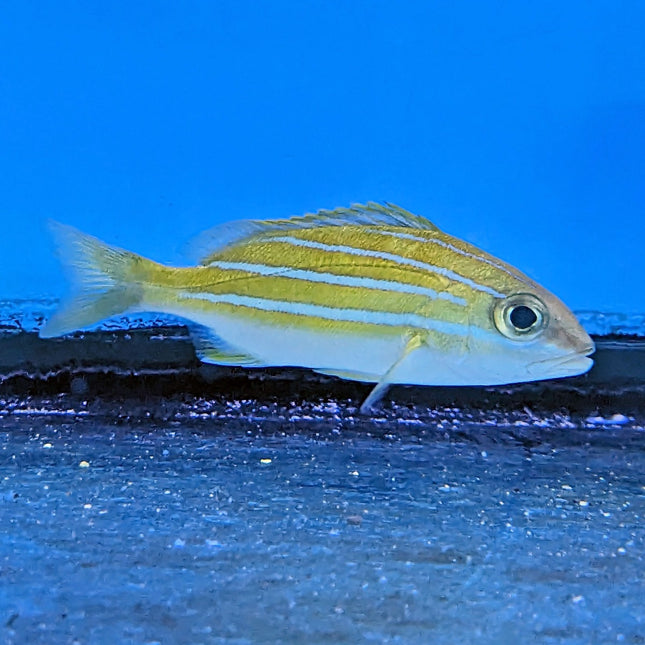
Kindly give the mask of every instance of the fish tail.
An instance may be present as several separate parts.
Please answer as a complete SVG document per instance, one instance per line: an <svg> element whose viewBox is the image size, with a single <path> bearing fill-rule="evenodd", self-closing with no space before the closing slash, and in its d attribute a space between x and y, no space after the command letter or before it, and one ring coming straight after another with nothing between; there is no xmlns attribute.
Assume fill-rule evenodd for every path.
<svg viewBox="0 0 645 645"><path fill-rule="evenodd" d="M72 227L51 221L49 225L58 247L59 254L72 286L70 295L39 332L40 337L45 338L58 336L96 323L106 318L123 313L136 307L142 301L144 285L141 276L143 266L152 262L133 253L110 246L89 235L83 233Z"/></svg>

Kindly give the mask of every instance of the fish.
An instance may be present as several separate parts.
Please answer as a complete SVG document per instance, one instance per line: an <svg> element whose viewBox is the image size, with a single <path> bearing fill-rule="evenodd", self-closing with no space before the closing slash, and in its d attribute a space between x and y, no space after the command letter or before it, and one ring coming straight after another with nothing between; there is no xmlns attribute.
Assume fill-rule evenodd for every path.
<svg viewBox="0 0 645 645"><path fill-rule="evenodd" d="M368 414L393 384L428 386L489 386L575 376L590 370L595 345L567 305L515 267L443 231L429 220L390 203L369 202L278 220L245 220L223 223L199 235L190 246L194 264L186 267L167 266L108 244L66 225L50 223L72 285L69 297L38 332L43 339L63 335L120 314L154 312L181 317L188 325L198 358L207 363L261 368L271 366L309 368L325 375L375 384L360 409Z"/></svg>

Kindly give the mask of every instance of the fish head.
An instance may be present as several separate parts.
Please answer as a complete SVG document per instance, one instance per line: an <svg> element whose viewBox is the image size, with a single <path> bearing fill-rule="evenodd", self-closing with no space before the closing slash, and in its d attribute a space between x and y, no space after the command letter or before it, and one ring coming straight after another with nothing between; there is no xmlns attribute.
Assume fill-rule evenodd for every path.
<svg viewBox="0 0 645 645"><path fill-rule="evenodd" d="M486 307L488 315L482 326L486 333L471 341L471 349L479 343L480 354L476 351L471 354L480 362L479 371L487 374L490 381L498 383L522 382L567 377L586 373L594 362L589 356L595 351L594 343L570 309L554 295L536 284L532 285L526 281L518 286L518 290L502 298L490 298Z"/></svg>

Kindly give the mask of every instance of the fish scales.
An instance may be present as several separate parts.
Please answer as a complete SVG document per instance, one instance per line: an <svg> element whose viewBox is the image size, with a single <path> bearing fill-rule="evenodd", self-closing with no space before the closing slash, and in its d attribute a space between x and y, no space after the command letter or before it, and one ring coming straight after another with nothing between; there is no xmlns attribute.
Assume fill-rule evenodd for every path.
<svg viewBox="0 0 645 645"><path fill-rule="evenodd" d="M195 316L199 312L204 314L215 313L225 314L231 317L271 325L285 329L297 327L333 336L339 333L346 333L356 335L386 336L399 335L409 330L418 331L442 344L450 343L449 335L461 338L472 332L465 323L440 321L427 316L413 313L334 307L314 304L245 296L234 293L211 294L183 292L179 294L176 302L185 313L187 309L192 309Z"/></svg>
<svg viewBox="0 0 645 645"><path fill-rule="evenodd" d="M332 309L360 310L369 312L412 313L433 308L445 319L463 318L463 306L441 302L436 305L427 295L402 293L392 290L370 288L363 286L350 286L318 282L302 276L284 277L277 275L258 276L251 272L245 274L239 271L226 271L233 276L230 281L217 283L204 290L197 288L186 290L192 298L198 299L201 293L207 301L208 296L228 294L295 304L323 306ZM447 315L449 307L453 309L452 316Z"/></svg>
<svg viewBox="0 0 645 645"><path fill-rule="evenodd" d="M270 276L257 276L249 272L213 269L211 278L205 270L199 270L198 280L178 281L172 275L167 283L162 272L155 272L154 285L145 296L151 307L158 305L160 288L167 303L174 302L173 313L180 315L182 307L198 310L202 313L219 310L229 314L289 327L296 324L330 333L338 331L357 333L390 334L392 326L409 327L436 331L441 327L431 324L432 320L454 323L452 327L446 326L444 333L465 333L466 329L454 325L467 323L467 313L462 305L430 298L426 295L411 294L364 287L340 286L315 282L305 279ZM389 288L396 288L393 282Z"/></svg>
<svg viewBox="0 0 645 645"><path fill-rule="evenodd" d="M208 294L231 294L295 303L325 306L333 309L375 312L380 311L395 313L421 311L430 319L464 323L467 317L462 307L467 304L464 299L426 288L424 293L411 293L410 288L420 288L424 273L415 267L400 266L393 261L370 257L367 264L348 263L342 253L325 251L324 249L297 248L295 253L283 247L284 242L269 238L255 243L243 247L244 257L262 257L265 262L271 260L270 248L278 243L276 263L272 265L222 261L215 258L223 257L236 259L235 249L209 258L209 268L229 268L228 274L214 272L213 278L207 278L202 268L202 280L208 283L207 287L191 286L191 298L203 301L203 307L222 306L223 302L209 299ZM373 269L390 278L377 280L364 275L376 273ZM255 308L248 297L239 307ZM338 278L354 279L355 284L344 284ZM230 268L235 265L248 267L248 272ZM439 288L448 286L445 278L441 275ZM262 277L257 277L253 267L261 267ZM313 267L318 270L302 271L295 267ZM322 267L336 272L331 274L321 271ZM310 321L311 326L320 326L320 321ZM333 315L326 315L324 320L333 321ZM307 316L303 312L291 315ZM355 282L372 281L361 285ZM435 300L447 300L451 302L435 302ZM197 293L205 294L200 300Z"/></svg>
<svg viewBox="0 0 645 645"><path fill-rule="evenodd" d="M593 343L565 304L517 269L463 241L439 231L433 224L396 206L370 203L286 220L228 223L201 236L202 258L197 267L168 267L106 245L69 227L55 226L67 262L75 272L78 296L54 315L40 333L47 338L125 311L155 311L180 315L191 322L197 353L205 361L224 364L305 366L336 376L378 383L362 409L367 410L391 383L430 385L490 385L573 375L589 370Z"/></svg>
<svg viewBox="0 0 645 645"><path fill-rule="evenodd" d="M429 288L439 293L449 292L451 286L449 281L441 276L428 275L412 266L405 266L392 260L367 256L361 257L336 251L295 246L285 242L263 242L250 244L248 248L236 247L222 253L217 260L233 262L265 265L317 271L358 278L362 277Z"/></svg>
<svg viewBox="0 0 645 645"><path fill-rule="evenodd" d="M389 292L405 293L426 296L431 299L441 299L465 306L466 301L456 297L446 292L438 292L428 287L414 284L399 282L392 279L377 279L368 277L345 275L341 270L336 273L328 272L319 267L315 270L294 268L282 266L239 262L214 261L208 266L231 271L231 282L251 276L256 275L304 280L308 282L345 287L359 287ZM241 272L238 278L234 272Z"/></svg>
<svg viewBox="0 0 645 645"><path fill-rule="evenodd" d="M441 247L449 250L456 254L480 263L486 264L505 273L510 277L533 288L537 284L510 265L471 245L439 231L428 231L422 230L411 233L400 228L392 229L382 227L378 229L366 229L379 235L419 242L425 247L420 253L433 253L430 247L435 246ZM454 262L454 257L446 260L448 267Z"/></svg>
<svg viewBox="0 0 645 645"><path fill-rule="evenodd" d="M321 267L347 275L373 277L384 279L397 275L397 281L412 284L429 286L439 292L451 293L460 298L473 299L477 297L476 291L482 291L498 297L503 297L502 289L510 289L518 280L508 273L505 279L496 280L491 275L491 267L475 256L467 257L463 253L439 246L434 247L415 240L399 240L372 232L367 233L357 230L338 231L338 226L318 229L295 231L287 235L276 235L256 240L249 241L248 245L232 247L208 259L235 261L251 260L271 265L304 268ZM478 279L467 277L468 270ZM405 273L397 274L404 267Z"/></svg>
<svg viewBox="0 0 645 645"><path fill-rule="evenodd" d="M449 244L435 245L438 236L449 237L444 234L429 232L427 240L394 237L383 232L392 233L397 231L363 231L359 229L344 231L339 231L338 227L296 231L287 236L283 235L273 235L269 240L288 244L297 249L304 248L321 251L320 257L324 258L327 253L341 253L348 264L357 261L356 257L365 258L370 257L387 263L375 262L376 266L383 266L389 270L394 265L402 265L419 271L427 282L436 277L439 285L449 289L459 289L462 284L481 290L499 291L494 283L500 281L490 274L490 266L485 263L486 258L479 257L472 248L470 253L463 249L455 250ZM505 283L510 286L518 280L508 272ZM484 277L481 283L471 279L469 272ZM284 254L297 252L293 249L284 250ZM304 256L311 261L314 254Z"/></svg>

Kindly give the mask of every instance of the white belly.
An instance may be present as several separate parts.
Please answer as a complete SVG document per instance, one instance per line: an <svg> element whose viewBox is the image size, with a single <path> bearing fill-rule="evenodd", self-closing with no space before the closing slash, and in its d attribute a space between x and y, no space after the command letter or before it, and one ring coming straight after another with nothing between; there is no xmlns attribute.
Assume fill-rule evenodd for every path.
<svg viewBox="0 0 645 645"><path fill-rule="evenodd" d="M382 336L331 332L274 325L218 313L186 312L168 312L187 317L205 327L228 344L257 359L259 363L268 366L294 366L333 371L356 372L373 377L365 380L377 381L398 359L405 346L405 334L395 335L390 333Z"/></svg>

